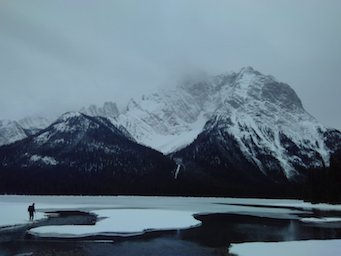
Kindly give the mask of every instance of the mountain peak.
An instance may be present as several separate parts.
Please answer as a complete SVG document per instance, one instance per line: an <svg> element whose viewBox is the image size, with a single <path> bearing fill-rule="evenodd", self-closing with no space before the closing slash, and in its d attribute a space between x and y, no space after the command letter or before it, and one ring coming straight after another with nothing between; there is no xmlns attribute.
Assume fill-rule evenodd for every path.
<svg viewBox="0 0 341 256"><path fill-rule="evenodd" d="M233 73L236 75L234 76L236 81L243 80L247 80L245 81L249 82L253 81L253 84L256 85L261 86L265 83L272 82L276 82L278 81L274 77L270 75L266 75L257 70L250 66L247 66L247 67L240 68L242 69L237 73Z"/></svg>
<svg viewBox="0 0 341 256"><path fill-rule="evenodd" d="M30 116L28 116L19 120L18 122L24 129L29 130L37 131L45 128L53 122L52 117L45 117L34 115Z"/></svg>
<svg viewBox="0 0 341 256"><path fill-rule="evenodd" d="M114 102L108 101L110 102L105 102L102 107L97 107L97 106L93 104L86 108L84 106L80 111L80 112L90 116L103 116L112 118L116 118L119 116L120 112L116 103Z"/></svg>
<svg viewBox="0 0 341 256"><path fill-rule="evenodd" d="M241 69L239 73L235 74L230 83L228 83L227 90L224 95L228 102L237 108L246 104L256 104L257 106L262 105L266 102L276 108L284 108L290 111L304 111L302 103L295 91L288 84L277 81L273 76L265 75L249 66Z"/></svg>
<svg viewBox="0 0 341 256"><path fill-rule="evenodd" d="M20 126L18 122L14 121L4 120L0 120L0 146L2 145L9 144L18 140L20 140L26 137L27 135L24 129Z"/></svg>
<svg viewBox="0 0 341 256"><path fill-rule="evenodd" d="M241 69L239 72L239 74L248 73L261 74L260 72L256 70L251 66L247 66L242 68Z"/></svg>
<svg viewBox="0 0 341 256"><path fill-rule="evenodd" d="M71 112L67 112L61 115L58 119L60 121L66 121L66 120L75 118L80 117L85 115L80 112L74 111L69 111Z"/></svg>

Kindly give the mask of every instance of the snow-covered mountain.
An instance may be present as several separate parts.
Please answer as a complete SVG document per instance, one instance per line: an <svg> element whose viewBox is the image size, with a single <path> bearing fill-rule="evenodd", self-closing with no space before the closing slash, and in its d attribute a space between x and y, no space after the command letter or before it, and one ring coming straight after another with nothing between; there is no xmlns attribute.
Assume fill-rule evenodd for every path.
<svg viewBox="0 0 341 256"><path fill-rule="evenodd" d="M177 162L186 168L186 163L208 172L214 169L223 172L233 170L243 175L249 175L245 171L250 170L256 175L271 177L275 176L280 179L295 179L303 169L324 167L329 165L330 156L341 148L341 133L336 130L326 128L305 110L301 101L293 89L287 84L277 81L274 77L262 74L250 67L246 67L237 72L228 73L217 76L200 78L195 80L188 80L172 89L164 88L155 93L130 100L127 106L119 109L115 103L105 102L103 107L91 106L80 111L84 114L95 117L100 116L108 118L116 128L131 140L175 157ZM177 176L181 177L182 168L178 168ZM41 132L36 139L44 137ZM35 128L27 125L26 128Z"/></svg>
<svg viewBox="0 0 341 256"><path fill-rule="evenodd" d="M3 145L9 144L27 137L27 133L24 129L18 122L14 121L4 120L0 120L0 146Z"/></svg>
<svg viewBox="0 0 341 256"><path fill-rule="evenodd" d="M94 116L101 116L109 118L117 118L119 115L119 110L116 104L117 103L109 102L105 102L103 105L103 107L98 107L95 105L91 105L88 107L86 108L84 107L79 111L87 115Z"/></svg>
<svg viewBox="0 0 341 256"><path fill-rule="evenodd" d="M295 92L289 85L277 81L274 77L262 74L250 67L242 68L239 73L229 73L213 77L206 78L200 81L188 81L178 86L174 89L163 89L156 93L131 100L123 111L117 115L118 111L114 111L113 115L107 113L101 115L111 117L111 121L126 128L138 142L151 147L165 153L170 153L181 149L189 145L203 132L216 131L215 139L226 140L226 134L233 139L244 157L263 173L276 169L283 170L287 178L295 176L297 169L328 166L330 154L340 148L341 135L338 131L326 128L305 110L300 99ZM335 142L331 142L331 136Z"/></svg>
<svg viewBox="0 0 341 256"><path fill-rule="evenodd" d="M68 112L61 116L49 126L34 135L3 148L7 150L14 148L16 153L6 157L7 160L2 161L2 164L8 165L12 163L11 158L14 163L19 161L22 166L41 165L76 164L77 168L87 171L92 171L93 167L88 167L84 169L83 163L81 159L74 158L75 163L71 163L69 158L65 156L76 151L83 151L97 155L102 157L108 154L116 154L124 150L125 144L136 144L134 140L130 136L126 136L127 132L123 132L112 124L108 119L101 117L91 117L78 112Z"/></svg>
<svg viewBox="0 0 341 256"><path fill-rule="evenodd" d="M273 77L264 75L249 67L243 69L237 74L231 76L227 83L223 83L215 100L219 106L208 121L199 137L191 145L174 155L196 162L203 162L210 163L210 170L225 165L225 170L257 169L266 176L270 176L281 170L287 179L298 177L300 170L310 168L329 166L329 160L332 153L341 148L341 133L335 130L326 128L313 117L305 111L300 100L293 89L289 85L276 81Z"/></svg>
<svg viewBox="0 0 341 256"><path fill-rule="evenodd" d="M88 194L93 188L87 188L86 184L96 187L95 191L110 192L126 191L125 185L129 182L131 191L139 189L144 186L154 187L158 186L157 180L171 179L175 164L162 154L154 150L138 144L115 126L108 119L101 117L91 117L78 112L70 112L64 114L49 126L36 134L14 143L0 147L0 176L4 175L3 179L6 179L6 184L12 184L13 188L19 187L11 179L12 175L25 175L25 182L32 179L33 183L46 187L45 183L53 187L57 182L63 191L80 191ZM28 188L32 191L39 191L39 187L30 189L28 185L22 183L22 187ZM82 186L73 190L72 185ZM54 187L54 192L60 187Z"/></svg>
<svg viewBox="0 0 341 256"><path fill-rule="evenodd" d="M21 126L23 129L33 131L38 131L43 129L50 125L54 120L51 118L39 116L30 116L19 120L18 122Z"/></svg>
<svg viewBox="0 0 341 256"><path fill-rule="evenodd" d="M12 143L19 140L23 139L30 135L34 134L43 129L53 122L47 118L43 117L27 117L17 121L4 120L0 120L0 146Z"/></svg>
<svg viewBox="0 0 341 256"><path fill-rule="evenodd" d="M82 109L81 112L92 115L99 115L109 118L116 125L120 125L126 128L133 137L140 143L151 147L166 154L181 148L191 143L202 130L205 124L219 106L216 101L219 96L221 79L230 79L230 77L214 77L195 83L188 81L173 89L160 89L159 91L149 95L144 95L137 99L131 99L125 108L119 112L114 111L114 114L102 111L96 111L98 109L104 109L93 106L87 109Z"/></svg>

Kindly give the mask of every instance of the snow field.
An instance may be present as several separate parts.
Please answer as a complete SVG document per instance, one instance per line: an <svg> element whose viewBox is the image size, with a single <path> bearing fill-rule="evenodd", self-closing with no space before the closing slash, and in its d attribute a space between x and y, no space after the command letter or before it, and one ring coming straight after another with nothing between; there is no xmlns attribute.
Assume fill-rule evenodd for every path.
<svg viewBox="0 0 341 256"><path fill-rule="evenodd" d="M229 253L235 254L239 256L252 256L256 255L267 256L300 256L304 255L315 256L333 256L340 255L341 240L309 240L307 241L301 241L279 242L269 242L271 243L263 242L248 243L236 244L232 244Z"/></svg>
<svg viewBox="0 0 341 256"><path fill-rule="evenodd" d="M200 224L201 222L193 218L193 212L174 211L170 210L146 209L112 209L110 210L101 210L93 211L98 217L103 219L97 222L96 225L82 226L69 225L61 226L47 226L35 228L30 230L30 233L42 237L81 237L101 234L101 235L117 233L121 234L126 233L132 234L141 233L148 230L168 230L189 228Z"/></svg>
<svg viewBox="0 0 341 256"><path fill-rule="evenodd" d="M30 223L29 218L29 214L27 210L29 204L25 203L20 203L0 202L0 227L7 226L26 224ZM36 210L34 220L39 220L44 218L44 213L42 212L38 212L36 208Z"/></svg>

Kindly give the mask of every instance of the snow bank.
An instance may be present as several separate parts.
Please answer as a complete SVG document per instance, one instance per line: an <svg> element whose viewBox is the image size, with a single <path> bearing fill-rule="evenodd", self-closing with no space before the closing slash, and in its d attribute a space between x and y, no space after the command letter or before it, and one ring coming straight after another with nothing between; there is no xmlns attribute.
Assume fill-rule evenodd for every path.
<svg viewBox="0 0 341 256"><path fill-rule="evenodd" d="M117 209L115 210L112 209L108 210L101 210L93 211L93 213L97 214L99 218L105 218L97 222L96 225L82 226L69 225L61 226L47 226L35 228L30 230L30 233L42 237L82 237L99 234L104 235L109 233L112 234L131 234L142 233L147 230L168 230L188 228L194 226L199 225L201 222L193 218L193 212L167 210L147 209Z"/></svg>
<svg viewBox="0 0 341 256"><path fill-rule="evenodd" d="M316 210L333 211L337 211L335 210L341 211L341 204L327 204L325 203L313 204L309 202L305 202L298 200L296 201L291 202L293 203L277 203L273 204L274 206L289 207L294 207L301 208L305 210Z"/></svg>
<svg viewBox="0 0 341 256"><path fill-rule="evenodd" d="M332 256L339 255L341 246L341 240L311 240L307 241L302 241L280 242L275 242L267 243L263 242L247 243L237 244L233 244L229 251L229 253L235 254L239 256L252 256L256 255L269 256L289 256L302 256L300 255L319 256L323 255L326 256Z"/></svg>

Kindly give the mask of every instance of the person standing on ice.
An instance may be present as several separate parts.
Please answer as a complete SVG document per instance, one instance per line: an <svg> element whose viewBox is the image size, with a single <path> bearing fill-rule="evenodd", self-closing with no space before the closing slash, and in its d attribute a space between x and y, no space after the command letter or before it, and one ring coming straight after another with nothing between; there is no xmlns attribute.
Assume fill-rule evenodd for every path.
<svg viewBox="0 0 341 256"><path fill-rule="evenodd" d="M34 217L35 209L35 203L34 203L28 207L29 216L29 220L32 221L33 221Z"/></svg>

